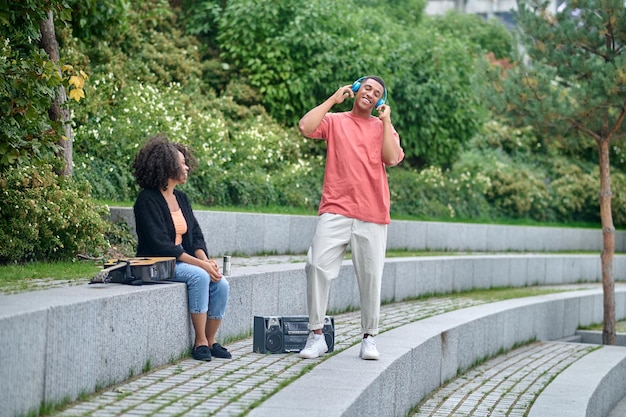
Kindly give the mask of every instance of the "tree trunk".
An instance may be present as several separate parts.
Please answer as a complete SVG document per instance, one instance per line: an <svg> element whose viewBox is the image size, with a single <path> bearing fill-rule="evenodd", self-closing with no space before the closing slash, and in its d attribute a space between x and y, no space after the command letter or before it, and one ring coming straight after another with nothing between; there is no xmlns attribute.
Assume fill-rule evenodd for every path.
<svg viewBox="0 0 626 417"><path fill-rule="evenodd" d="M58 175L68 176L72 176L73 172L72 145L73 135L70 123L70 114L68 109L62 106L68 100L65 89L62 84L58 89L56 97L49 110L49 116L52 121L61 121L64 128L64 137L58 140L58 144L60 147L59 158L62 158L64 167ZM60 55L59 52L59 46L56 37L52 10L49 11L47 19L40 22L41 39L40 44L54 63L58 63ZM59 69L60 76L62 75L60 68Z"/></svg>
<svg viewBox="0 0 626 417"><path fill-rule="evenodd" d="M603 243L601 258L601 263L602 279L604 302L604 319L602 339L603 344L615 345L616 341L615 320L615 298L613 274L613 258L615 246L615 230L612 217L611 204L612 193L611 188L609 156L609 140L606 138L601 138L597 140L599 155L600 181L601 185L600 196L600 209L602 229Z"/></svg>

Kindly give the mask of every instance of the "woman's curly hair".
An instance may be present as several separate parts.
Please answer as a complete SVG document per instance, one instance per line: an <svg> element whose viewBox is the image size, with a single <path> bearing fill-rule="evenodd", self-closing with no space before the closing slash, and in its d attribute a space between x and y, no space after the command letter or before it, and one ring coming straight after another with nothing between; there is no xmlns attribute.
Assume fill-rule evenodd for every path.
<svg viewBox="0 0 626 417"><path fill-rule="evenodd" d="M183 173L179 164L178 150L184 155L187 166L192 170L197 166L197 161L190 149L183 145L169 141L167 135L163 134L159 134L150 138L139 151L135 157L133 164L133 174L137 183L141 188L148 189L153 189L166 190L169 178L179 178Z"/></svg>

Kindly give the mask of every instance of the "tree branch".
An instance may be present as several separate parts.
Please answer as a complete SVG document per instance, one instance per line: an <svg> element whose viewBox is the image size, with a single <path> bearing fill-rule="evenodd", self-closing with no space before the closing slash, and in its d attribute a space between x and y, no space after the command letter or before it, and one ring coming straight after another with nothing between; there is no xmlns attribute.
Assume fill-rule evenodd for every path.
<svg viewBox="0 0 626 417"><path fill-rule="evenodd" d="M603 140L602 139L602 137L595 132L576 120L572 118L567 118L566 120L573 126L578 130L589 135L597 141Z"/></svg>
<svg viewBox="0 0 626 417"><path fill-rule="evenodd" d="M622 108L620 113L617 119L612 128L608 131L607 135L607 139L611 140L610 139L620 128L626 116L626 103Z"/></svg>

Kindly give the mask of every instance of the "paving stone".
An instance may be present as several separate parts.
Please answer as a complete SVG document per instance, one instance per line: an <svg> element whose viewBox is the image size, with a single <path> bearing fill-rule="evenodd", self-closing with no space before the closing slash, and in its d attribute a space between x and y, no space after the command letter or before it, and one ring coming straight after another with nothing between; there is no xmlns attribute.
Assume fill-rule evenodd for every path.
<svg viewBox="0 0 626 417"><path fill-rule="evenodd" d="M306 368L322 362L325 356L314 360L302 360L295 354L261 354L252 352L252 338L247 338L226 346L233 355L233 360L216 360L206 363L185 359L174 364L157 369L95 395L85 401L73 404L52 416L70 417L79 416L149 416L153 417L242 416L256 403L263 400L287 381L300 375ZM542 389L553 377L591 349L588 345L553 342L535 342L493 358L449 381L425 399L410 417L471 416L523 416ZM458 297L441 297L385 305L381 307L381 332L421 319L457 309L478 305L479 301ZM360 311L335 315L335 350L339 351L357 344L360 339Z"/></svg>

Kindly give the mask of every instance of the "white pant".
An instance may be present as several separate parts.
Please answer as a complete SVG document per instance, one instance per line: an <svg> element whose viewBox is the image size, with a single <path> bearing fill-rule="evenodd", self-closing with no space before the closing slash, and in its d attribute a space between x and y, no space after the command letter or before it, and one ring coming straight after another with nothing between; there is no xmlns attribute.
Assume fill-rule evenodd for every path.
<svg viewBox="0 0 626 417"><path fill-rule="evenodd" d="M307 296L310 330L322 329L327 308L331 281L338 276L347 246L351 244L352 258L360 294L361 320L362 332L375 336L378 332L381 294L381 283L385 257L387 234L387 225L366 222L326 212L320 216L312 243L308 251L305 269L307 277Z"/></svg>

